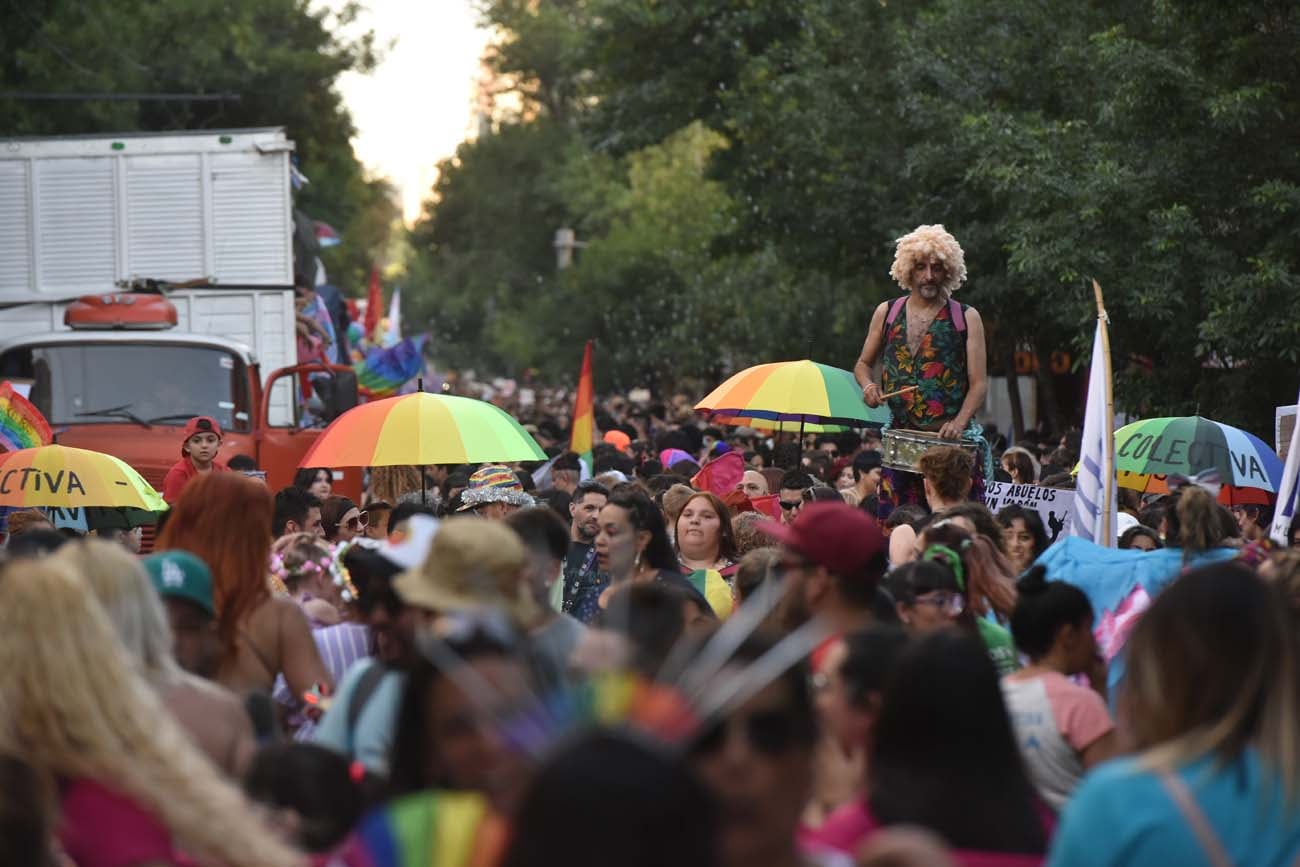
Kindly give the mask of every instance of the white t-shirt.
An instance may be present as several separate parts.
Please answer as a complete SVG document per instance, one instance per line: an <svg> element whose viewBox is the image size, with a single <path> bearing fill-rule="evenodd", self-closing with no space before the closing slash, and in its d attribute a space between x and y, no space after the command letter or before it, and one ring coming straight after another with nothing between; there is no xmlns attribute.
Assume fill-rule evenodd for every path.
<svg viewBox="0 0 1300 867"><path fill-rule="evenodd" d="M1029 774L1040 796L1055 810L1060 811L1085 773L1080 756L1084 750L1111 731L1114 727L1103 699L1094 691L1074 683L1061 674L1054 672L1023 678L1010 675L1001 680L1005 703Z"/></svg>

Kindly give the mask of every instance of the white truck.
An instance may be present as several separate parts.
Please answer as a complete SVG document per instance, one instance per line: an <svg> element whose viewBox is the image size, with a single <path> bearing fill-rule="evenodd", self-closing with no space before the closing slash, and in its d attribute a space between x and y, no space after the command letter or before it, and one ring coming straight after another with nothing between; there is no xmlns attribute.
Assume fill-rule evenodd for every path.
<svg viewBox="0 0 1300 867"><path fill-rule="evenodd" d="M294 147L282 129L0 139L0 376L25 388L56 430L58 442L112 453L132 463L155 487L179 454L179 429L191 415L212 415L227 432L221 459L240 453L255 457L273 485L289 484L298 459L315 436L296 425L298 378L286 370L296 363L292 202L289 159Z"/></svg>

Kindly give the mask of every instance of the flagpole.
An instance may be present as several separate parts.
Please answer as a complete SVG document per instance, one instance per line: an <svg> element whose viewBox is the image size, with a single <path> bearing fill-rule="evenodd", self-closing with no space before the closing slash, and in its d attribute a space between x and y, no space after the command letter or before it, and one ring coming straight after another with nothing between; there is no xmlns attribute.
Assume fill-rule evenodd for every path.
<svg viewBox="0 0 1300 867"><path fill-rule="evenodd" d="M1113 377L1108 330L1109 318L1105 309L1102 289L1094 278L1092 282L1096 302L1104 356L1105 382L1105 401L1106 417L1104 446L1108 471L1112 476L1115 472L1114 436ZM1103 507L1103 522L1104 538L1108 547L1112 545L1115 538L1115 527L1111 524L1112 502L1115 492L1115 482L1110 477L1104 480Z"/></svg>

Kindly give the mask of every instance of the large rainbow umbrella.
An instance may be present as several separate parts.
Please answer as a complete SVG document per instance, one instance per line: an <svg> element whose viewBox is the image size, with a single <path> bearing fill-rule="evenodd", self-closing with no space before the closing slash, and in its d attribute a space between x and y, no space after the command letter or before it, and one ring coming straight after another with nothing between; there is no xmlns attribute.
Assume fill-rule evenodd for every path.
<svg viewBox="0 0 1300 867"><path fill-rule="evenodd" d="M1259 502L1243 492L1254 491L1276 494L1283 472L1283 463L1269 446L1249 432L1198 416L1145 419L1125 426L1115 432L1115 457L1118 482L1121 486L1152 492L1167 490L1164 479L1171 474L1192 476L1210 469L1217 470L1231 502Z"/></svg>
<svg viewBox="0 0 1300 867"><path fill-rule="evenodd" d="M547 460L546 454L513 417L490 403L466 397L420 392L361 404L338 417L323 432L301 460L300 467L331 467L453 464Z"/></svg>
<svg viewBox="0 0 1300 867"><path fill-rule="evenodd" d="M838 430L883 424L889 420L889 410L884 406L869 409L862 398L862 389L849 371L806 360L762 364L748 368L734 375L694 406L696 410L709 412L715 421L786 430Z"/></svg>
<svg viewBox="0 0 1300 867"><path fill-rule="evenodd" d="M0 506L21 507L53 507L67 509L102 507L138 509L153 512L166 510L167 506L160 495L131 467L119 458L95 451L58 445L47 445L0 454Z"/></svg>

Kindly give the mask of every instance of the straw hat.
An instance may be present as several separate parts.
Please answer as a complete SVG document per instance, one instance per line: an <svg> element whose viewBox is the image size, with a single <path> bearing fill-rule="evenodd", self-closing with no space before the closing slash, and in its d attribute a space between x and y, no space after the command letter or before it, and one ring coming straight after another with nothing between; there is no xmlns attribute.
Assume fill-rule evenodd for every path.
<svg viewBox="0 0 1300 867"><path fill-rule="evenodd" d="M532 623L537 613L536 605L527 594L521 575L526 565L525 549L517 534L504 524L475 517L454 517L440 522L428 553L422 564L397 576L392 585L405 603L441 613L503 609L523 624Z"/></svg>

